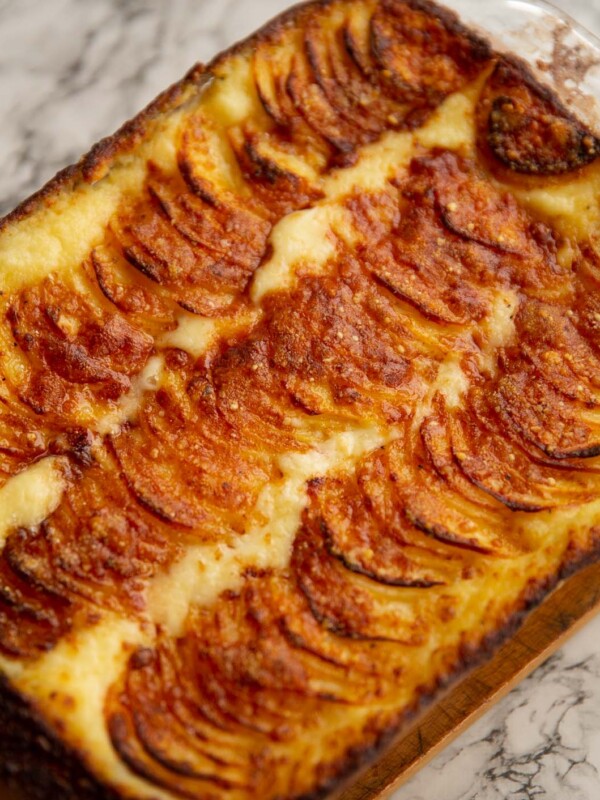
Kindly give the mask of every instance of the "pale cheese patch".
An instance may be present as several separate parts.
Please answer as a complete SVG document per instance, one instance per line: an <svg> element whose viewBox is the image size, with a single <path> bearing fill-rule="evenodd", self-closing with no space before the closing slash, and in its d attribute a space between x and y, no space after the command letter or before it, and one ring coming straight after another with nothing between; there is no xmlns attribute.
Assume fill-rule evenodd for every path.
<svg viewBox="0 0 600 800"><path fill-rule="evenodd" d="M197 358L207 351L209 347L221 337L231 335L248 328L261 318L263 312L259 309L251 309L246 313L241 313L232 318L206 318L186 312L180 313L177 319L177 327L163 335L157 343L160 348L178 348Z"/></svg>
<svg viewBox="0 0 600 800"><path fill-rule="evenodd" d="M61 193L47 206L8 227L0 233L0 291L14 292L42 280L51 273L57 273L78 267L95 246L99 245L104 239L108 222L125 196L140 191L147 176L147 161L151 160L167 172L172 171L176 164L178 132L185 114L190 113L188 108L178 110L165 117L154 130L151 138L140 145L134 159L129 155L119 156L107 175L95 184L81 183L72 189Z"/></svg>
<svg viewBox="0 0 600 800"><path fill-rule="evenodd" d="M217 69L217 75L205 93L203 100L203 110L210 116L218 120L220 124L227 127L239 124L249 119L256 120L257 115L264 113L256 89L252 67L252 60L246 55L240 55L229 58L223 66Z"/></svg>
<svg viewBox="0 0 600 800"><path fill-rule="evenodd" d="M51 456L40 460L10 478L0 489L0 551L9 533L16 528L30 528L38 525L54 512L60 503L67 484L64 467L68 461L63 457Z"/></svg>
<svg viewBox="0 0 600 800"><path fill-rule="evenodd" d="M463 92L451 94L444 101L433 113L424 125L415 131L415 141L422 146L429 148L439 147L454 150L460 150L466 155L470 155L474 149L476 133L474 117L475 109L481 82L477 81L473 86Z"/></svg>
<svg viewBox="0 0 600 800"><path fill-rule="evenodd" d="M181 634L191 605L212 605L224 591L239 588L243 580L244 571L249 567L280 570L288 566L293 541L299 526L302 512L307 502L306 485L307 481L335 470L351 468L361 457L396 437L393 429L385 431L373 426L356 426L331 437L307 453L289 453L279 457L278 464L283 474L282 479L264 487L249 521L246 532L230 544L199 545L188 549L184 557L167 572L154 580L148 592L147 613L152 621L164 627L173 637Z"/></svg>
<svg viewBox="0 0 600 800"><path fill-rule="evenodd" d="M130 390L119 398L113 411L98 420L96 431L102 435L117 434L124 423L135 421L143 400L144 395L148 392L154 392L159 388L164 367L164 358L161 354L150 358L143 369L133 380Z"/></svg>
<svg viewBox="0 0 600 800"><path fill-rule="evenodd" d="M451 352L442 363L439 368L436 380L432 385L433 393L438 392L444 395L447 404L449 408L456 408L461 406L464 393L469 389L469 381L460 364L461 358L461 352Z"/></svg>
<svg viewBox="0 0 600 800"><path fill-rule="evenodd" d="M414 146L415 142L413 134L404 132L386 132L377 142L364 146L359 153L357 163L352 167L335 170L323 179L322 186L328 201L335 201L357 191L363 193L380 191L386 187L387 182L409 164L414 154Z"/></svg>
<svg viewBox="0 0 600 800"><path fill-rule="evenodd" d="M285 217L273 228L270 239L273 250L272 257L258 269L254 276L251 292L253 302L258 303L270 292L292 290L297 281L297 269L301 266L304 274L319 274L327 261L335 255L339 235L351 236L352 226L352 217L348 210L336 205L323 205L292 213Z"/></svg>
<svg viewBox="0 0 600 800"><path fill-rule="evenodd" d="M584 239L595 235L600 225L600 165L594 163L581 174L575 172L574 177L566 176L550 186L537 188L508 187L517 200L536 216L546 221L565 236Z"/></svg>
<svg viewBox="0 0 600 800"><path fill-rule="evenodd" d="M483 333L483 344L479 358L480 367L490 375L496 374L498 364L497 358L499 349L510 344L516 334L514 319L518 309L519 299L515 291L506 289L497 291L492 299L490 312L477 328L478 332Z"/></svg>

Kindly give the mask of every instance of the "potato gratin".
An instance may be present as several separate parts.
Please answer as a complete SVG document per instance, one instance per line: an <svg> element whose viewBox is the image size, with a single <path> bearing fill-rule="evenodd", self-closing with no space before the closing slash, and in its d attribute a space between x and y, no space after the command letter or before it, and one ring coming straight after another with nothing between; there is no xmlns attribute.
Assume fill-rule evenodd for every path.
<svg viewBox="0 0 600 800"><path fill-rule="evenodd" d="M320 797L377 747L429 695L496 643L567 571L594 557L600 538L600 141L514 58L497 54L447 12L423 0L325 0L297 8L167 92L146 111L5 219L0 234L0 637L2 768L34 798L173 800L266 800Z"/></svg>

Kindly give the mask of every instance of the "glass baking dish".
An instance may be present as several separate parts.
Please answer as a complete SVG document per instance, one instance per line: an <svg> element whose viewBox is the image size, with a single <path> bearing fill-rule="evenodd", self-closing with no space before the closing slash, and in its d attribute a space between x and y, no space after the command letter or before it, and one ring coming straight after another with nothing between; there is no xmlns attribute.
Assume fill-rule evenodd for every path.
<svg viewBox="0 0 600 800"><path fill-rule="evenodd" d="M522 634L527 636L528 648L519 647L517 635L502 648L492 660L466 677L439 698L407 729L381 753L377 761L352 779L334 795L337 800L370 800L387 797L466 727L546 658L600 609L600 600L589 592L590 582L600 587L600 565L596 565L574 576L557 588L543 604L526 621ZM594 128L600 130L600 40L566 14L543 0L448 0L441 3L455 10L464 22L487 38L497 50L514 53L526 61L538 79L550 87L577 115ZM0 786L0 800L25 800L22 796Z"/></svg>
<svg viewBox="0 0 600 800"><path fill-rule="evenodd" d="M457 12L464 23L476 29L489 40L497 50L514 53L527 62L537 78L548 86L581 118L593 127L598 128L600 121L600 40L567 14L544 0L450 0L444 4Z"/></svg>

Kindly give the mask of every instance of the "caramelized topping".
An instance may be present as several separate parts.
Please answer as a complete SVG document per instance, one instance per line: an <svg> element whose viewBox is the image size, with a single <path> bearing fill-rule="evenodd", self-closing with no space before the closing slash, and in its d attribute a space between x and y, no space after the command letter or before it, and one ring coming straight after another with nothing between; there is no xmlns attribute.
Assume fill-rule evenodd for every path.
<svg viewBox="0 0 600 800"><path fill-rule="evenodd" d="M1 296L0 490L51 455L64 466L64 490L34 524L17 502L0 534L0 653L43 682L44 659L74 648L73 674L86 656L78 638L125 622L136 635L115 634L116 661L95 698L105 714L102 759L132 781L131 794L151 784L163 797L241 800L310 796L325 790L350 758L376 744L427 692L433 692L558 576L569 558L590 553L598 523L600 432L600 269L594 241L576 241L548 214L541 218L518 187L519 175L559 176L595 160L599 142L512 61L493 58L487 46L426 0L336 0L305 7L211 68L212 79L164 148L142 165L144 187L124 189L102 236L94 237L83 263ZM452 93L462 93L472 134L454 148L422 144L454 122ZM411 134L437 108L429 139ZM82 718L75 705L64 730ZM71 744L95 753L89 741Z"/></svg>

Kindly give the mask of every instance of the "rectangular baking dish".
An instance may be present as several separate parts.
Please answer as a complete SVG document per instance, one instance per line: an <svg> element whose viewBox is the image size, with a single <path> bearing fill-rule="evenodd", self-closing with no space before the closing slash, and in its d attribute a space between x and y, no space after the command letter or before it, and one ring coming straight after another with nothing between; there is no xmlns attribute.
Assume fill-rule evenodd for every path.
<svg viewBox="0 0 600 800"><path fill-rule="evenodd" d="M583 570L558 586L539 608L530 614L522 629L497 651L493 659L473 671L440 697L394 740L377 760L335 793L335 800L370 800L387 797L463 730L564 643L564 641L600 610L600 564ZM526 62L542 82L546 84L581 118L593 128L600 129L600 40L563 12L543 0L452 0L448 5L459 14L463 22L488 38L496 49L516 54ZM24 800L28 799L0 786L0 800Z"/></svg>

